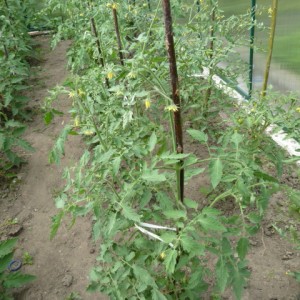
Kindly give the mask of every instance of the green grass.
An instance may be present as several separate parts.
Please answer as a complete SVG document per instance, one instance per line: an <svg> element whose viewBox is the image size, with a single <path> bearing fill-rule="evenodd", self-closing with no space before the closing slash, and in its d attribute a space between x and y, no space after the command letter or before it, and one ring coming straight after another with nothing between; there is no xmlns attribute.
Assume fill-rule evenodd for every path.
<svg viewBox="0 0 300 300"><path fill-rule="evenodd" d="M292 0L279 0L278 19L277 24L273 58L278 63L282 65L282 67L290 70L296 73L300 74L300 29L300 20L299 16L300 8L300 1ZM251 0L219 0L220 6L224 11L225 15L240 14L250 11ZM272 0L257 0L258 10L263 12L261 15L257 16L258 22L262 22L268 27L270 23L270 19L267 13L268 8L272 5ZM269 36L269 31L268 29L263 32L256 32L256 43L266 49Z"/></svg>

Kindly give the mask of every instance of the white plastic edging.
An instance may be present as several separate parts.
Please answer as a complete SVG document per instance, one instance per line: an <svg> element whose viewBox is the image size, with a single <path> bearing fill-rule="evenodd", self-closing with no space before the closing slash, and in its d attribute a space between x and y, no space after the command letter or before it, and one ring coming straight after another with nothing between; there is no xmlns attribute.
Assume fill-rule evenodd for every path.
<svg viewBox="0 0 300 300"><path fill-rule="evenodd" d="M266 134L270 136L277 145L284 149L292 156L300 156L300 144L294 139L288 138L286 133L281 130L276 133L272 133L273 130L276 129L276 125L271 124L266 130ZM245 101L244 97L237 92L237 91L232 88L227 86L226 82L217 75L213 75L212 78L217 88L222 90L228 95L238 101L238 102L244 109L246 105L242 105ZM209 68L205 67L203 69L203 73L199 75L194 76L198 77L208 78L210 74ZM300 167L300 159L295 163Z"/></svg>

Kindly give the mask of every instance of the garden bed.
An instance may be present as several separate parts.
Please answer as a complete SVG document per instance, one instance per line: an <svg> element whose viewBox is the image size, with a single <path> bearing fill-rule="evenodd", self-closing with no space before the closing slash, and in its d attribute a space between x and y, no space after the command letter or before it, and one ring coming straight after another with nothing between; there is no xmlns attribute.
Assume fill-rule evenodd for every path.
<svg viewBox="0 0 300 300"><path fill-rule="evenodd" d="M51 242L49 241L50 219L55 213L55 208L52 199L54 192L61 188L61 182L60 178L62 167L55 167L47 163L48 150L53 143L53 139L58 132L68 116L58 118L50 128L45 128L41 114L34 116L26 135L37 151L29 156L28 163L17 172L15 179L1 183L1 239L11 236L19 236L19 242L15 257L23 258L26 251L32 258L32 264L23 266L24 270L38 276L38 280L16 293L15 299L77 299L67 297L78 292L82 299L100 299L98 295L87 294L83 291L88 282L89 265L93 265L95 258L95 246L91 239L91 226L88 218L78 221L73 229L62 228L56 238ZM249 267L252 272L250 279L245 290L243 299L261 299L296 300L300 293L299 286L293 278L286 273L300 268L299 252L275 231L272 225L276 224L283 229L287 226L294 225L298 220L291 215L290 204L283 193L279 193L273 196L262 226L258 233L250 239L251 248L248 256ZM48 89L61 82L66 75L65 70L65 51L69 44L65 42L54 52L49 52L48 39L39 38L45 57L45 62L41 64L41 71L36 79L37 85L30 94L32 100L29 106L38 108ZM209 186L209 176L199 175L193 178L186 187L187 197L196 200L201 206L208 205L205 189ZM67 143L67 148L66 152L71 159L63 159L63 165L70 164L80 156L82 146L80 140L76 137ZM203 159L207 157L207 151L205 147L194 142L190 138L186 140L185 151L194 154ZM284 182L299 189L299 180L295 171L287 172L281 177ZM230 214L237 208L232 201L225 201L220 203L219 208L226 214ZM59 103L60 108L69 109L69 101L64 97ZM222 299L232 299L229 295Z"/></svg>

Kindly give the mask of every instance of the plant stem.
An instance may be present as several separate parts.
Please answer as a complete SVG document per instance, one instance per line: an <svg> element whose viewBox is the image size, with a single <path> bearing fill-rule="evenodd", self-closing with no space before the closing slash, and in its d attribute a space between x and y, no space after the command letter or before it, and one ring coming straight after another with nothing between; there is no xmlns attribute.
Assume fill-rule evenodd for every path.
<svg viewBox="0 0 300 300"><path fill-rule="evenodd" d="M276 25L277 17L278 4L278 0L273 0L272 9L272 16L271 29L269 41L269 45L267 61L264 77L264 81L262 91L262 97L265 97L268 83L270 68L272 57L274 42Z"/></svg>
<svg viewBox="0 0 300 300"><path fill-rule="evenodd" d="M150 35L151 35L151 30L153 26L155 20L157 16L160 5L161 0L159 0L156 8L154 16L150 25L149 29L147 33L147 38L145 42L144 43L142 51L142 55L144 53L146 45Z"/></svg>
<svg viewBox="0 0 300 300"><path fill-rule="evenodd" d="M117 12L116 8L112 8L114 21L115 29L117 40L119 52L120 62L123 67L124 65L124 58L122 50L123 50L122 45L121 38L120 34L118 21Z"/></svg>
<svg viewBox="0 0 300 300"><path fill-rule="evenodd" d="M181 103L179 93L179 83L177 70L175 50L174 43L172 23L172 17L171 13L170 0L162 0L164 16L165 30L166 46L168 54L170 75L172 92L172 97L173 101L177 108L177 109L174 113L175 132L176 138L176 149L177 153L183 153L183 137L181 117ZM182 159L179 163L177 172L178 188L177 192L179 201L179 198L181 202L183 202L184 196L184 169L182 168L183 162Z"/></svg>
<svg viewBox="0 0 300 300"><path fill-rule="evenodd" d="M4 47L5 59L8 60L9 55L8 50L5 44L2 46Z"/></svg>

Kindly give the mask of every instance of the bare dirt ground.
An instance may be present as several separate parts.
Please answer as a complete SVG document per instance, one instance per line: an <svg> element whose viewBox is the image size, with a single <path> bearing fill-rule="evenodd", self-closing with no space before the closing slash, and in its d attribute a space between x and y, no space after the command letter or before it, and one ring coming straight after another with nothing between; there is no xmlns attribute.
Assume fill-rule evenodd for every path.
<svg viewBox="0 0 300 300"><path fill-rule="evenodd" d="M62 175L63 168L71 165L78 160L84 148L79 136L71 136L66 146L66 155L60 166L50 165L48 161L48 154L57 136L68 119L68 114L56 118L51 125L45 127L40 108L48 90L63 82L67 75L65 54L69 45L67 41L60 44L54 51L50 51L48 39L43 37L36 40L41 44L44 60L40 64L40 71L32 77L32 81L34 86L28 95L32 98L31 107L35 112L25 137L36 149L34 153L26 154L27 164L22 167L16 179L9 183L5 182L0 185L0 239L11 236L19 236L18 248L15 253L15 257L22 258L27 251L32 258L32 264L23 266L21 270L37 276L38 280L15 292L15 300L55 300L76 299L97 300L108 299L104 296L88 294L85 289L88 283L88 273L95 260L97 250L93 244L91 237L91 221L87 218L77 220L75 225L69 230L65 224L59 230L57 235L53 241L49 240L51 217L57 213L53 199L57 191L63 186ZM289 214L287 199L281 194L276 194L270 204L270 208L265 218L262 229L251 241L252 248L248 257L252 274L242 300L300 300L300 286L286 272L300 270L300 257L299 252L295 251L292 245L278 235L271 226L276 221L289 226L292 219ZM187 188L188 197L203 202L203 198L199 192L199 187L209 183L206 177L196 177ZM58 104L60 110L67 112L71 104L67 96L62 96ZM288 174L283 178L287 183L298 186L299 182L297 174ZM190 145L185 150L194 152L201 157L206 155L205 151L198 146ZM80 298L70 298L71 292L80 294ZM226 210L231 211L232 207L228 204ZM222 299L233 299L230 295ZM16 218L17 223L12 222Z"/></svg>

